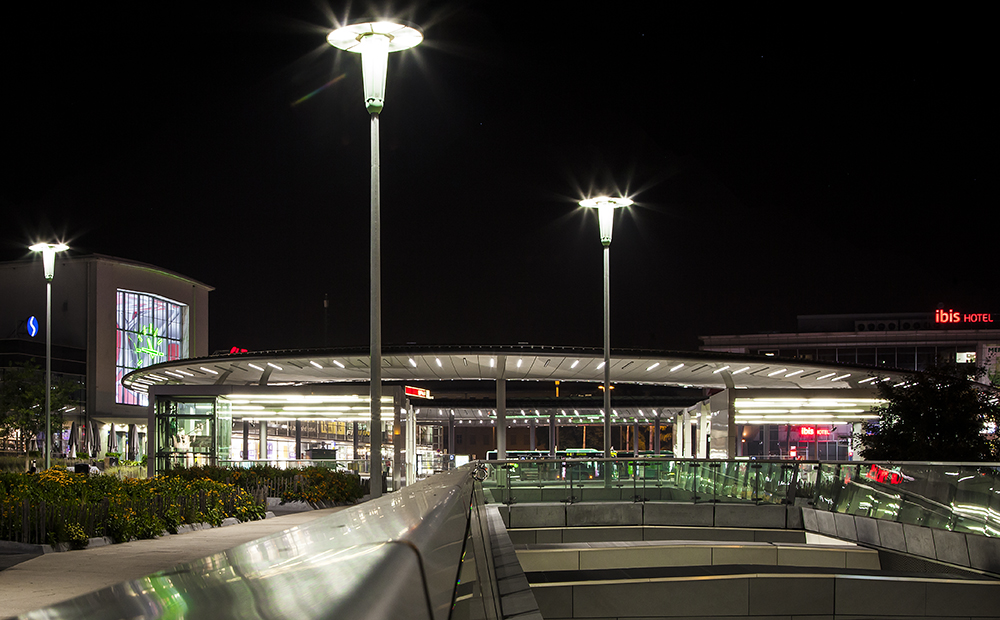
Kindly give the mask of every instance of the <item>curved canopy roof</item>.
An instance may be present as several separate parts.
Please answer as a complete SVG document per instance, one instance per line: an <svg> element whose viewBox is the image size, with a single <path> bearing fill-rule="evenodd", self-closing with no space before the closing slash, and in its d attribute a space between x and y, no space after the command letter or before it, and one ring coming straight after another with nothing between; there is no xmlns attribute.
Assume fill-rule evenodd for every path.
<svg viewBox="0 0 1000 620"><path fill-rule="evenodd" d="M611 382L722 389L727 387L761 389L843 389L871 387L877 376L903 382L908 371L807 360L711 352L682 352L635 350L613 350L611 354ZM526 345L522 346L384 347L382 381L410 382L460 380L495 380L501 377L514 381L603 382L603 349ZM299 385L369 381L368 348L341 348L241 353L171 361L136 370L123 377L124 386L144 392L152 385Z"/></svg>

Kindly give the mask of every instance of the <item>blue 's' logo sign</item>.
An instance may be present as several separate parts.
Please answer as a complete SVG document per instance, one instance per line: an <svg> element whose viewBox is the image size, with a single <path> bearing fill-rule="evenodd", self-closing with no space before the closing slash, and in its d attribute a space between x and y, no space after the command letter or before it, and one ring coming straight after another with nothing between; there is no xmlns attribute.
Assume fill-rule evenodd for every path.
<svg viewBox="0 0 1000 620"><path fill-rule="evenodd" d="M30 337L34 337L38 334L39 328L39 324L37 318L34 316L30 316L27 321L27 329Z"/></svg>

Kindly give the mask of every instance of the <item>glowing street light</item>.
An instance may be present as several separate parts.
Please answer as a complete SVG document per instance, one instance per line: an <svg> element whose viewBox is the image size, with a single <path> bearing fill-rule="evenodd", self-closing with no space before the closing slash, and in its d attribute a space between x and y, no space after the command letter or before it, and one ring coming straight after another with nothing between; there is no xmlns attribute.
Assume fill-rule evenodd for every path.
<svg viewBox="0 0 1000 620"><path fill-rule="evenodd" d="M614 198L603 196L580 201L581 207L597 208L599 217L601 242L604 250L603 255L604 322L604 361L603 365L604 375L603 391L604 405L604 458L611 458L611 416L610 355L610 296L609 259L613 225L613 217L615 209L630 206L633 201L627 198Z"/></svg>
<svg viewBox="0 0 1000 620"><path fill-rule="evenodd" d="M332 31L327 38L329 44L342 50L361 54L366 109L371 117L371 302L371 324L370 345L371 349L370 410L371 419L370 448L371 497L379 497L382 491L381 476L381 319L380 270L380 200L379 115L383 109L388 57L388 53L409 49L419 44L423 39L422 32L414 26L384 21L351 24Z"/></svg>
<svg viewBox="0 0 1000 620"><path fill-rule="evenodd" d="M52 440L51 427L51 285L54 275L55 254L69 249L67 245L60 243L38 243L28 247L32 251L42 253L44 274L46 282L46 362L45 385L45 414L46 418L45 435L45 470L49 469L51 465Z"/></svg>

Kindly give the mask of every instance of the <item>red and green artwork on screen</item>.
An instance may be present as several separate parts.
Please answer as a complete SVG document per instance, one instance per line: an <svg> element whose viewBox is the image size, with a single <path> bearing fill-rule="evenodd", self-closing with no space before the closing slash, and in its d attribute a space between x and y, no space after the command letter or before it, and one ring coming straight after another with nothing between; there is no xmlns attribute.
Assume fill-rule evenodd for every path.
<svg viewBox="0 0 1000 620"><path fill-rule="evenodd" d="M185 316L186 306L152 294L123 290L118 290L116 304L117 327L116 332L116 403L147 406L147 393L126 389L120 381L125 375L134 370L151 366L157 363L179 359L185 354L187 332Z"/></svg>

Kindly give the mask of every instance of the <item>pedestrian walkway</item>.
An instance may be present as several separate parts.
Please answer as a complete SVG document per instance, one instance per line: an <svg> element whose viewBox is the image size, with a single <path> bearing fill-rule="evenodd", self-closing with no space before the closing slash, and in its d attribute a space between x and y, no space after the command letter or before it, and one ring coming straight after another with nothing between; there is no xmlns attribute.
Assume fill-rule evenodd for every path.
<svg viewBox="0 0 1000 620"><path fill-rule="evenodd" d="M108 587L127 580L136 579L179 564L194 561L260 538L295 527L346 508L336 507L322 510L308 510L277 515L272 518L217 528L208 528L179 535L167 535L151 540L138 540L116 545L108 545L76 551L43 554L0 571L0 618L8 618Z"/></svg>

